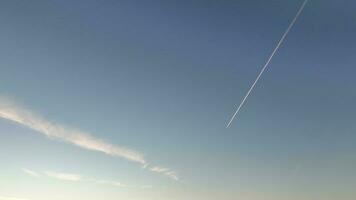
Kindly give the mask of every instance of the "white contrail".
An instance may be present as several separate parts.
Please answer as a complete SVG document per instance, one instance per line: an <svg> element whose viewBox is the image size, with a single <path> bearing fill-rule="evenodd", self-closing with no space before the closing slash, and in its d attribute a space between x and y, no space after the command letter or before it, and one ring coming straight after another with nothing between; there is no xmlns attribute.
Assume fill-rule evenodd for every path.
<svg viewBox="0 0 356 200"><path fill-rule="evenodd" d="M303 10L308 0L305 0L299 9L297 13L284 33L276 46L269 57L267 61L262 68L260 72L248 91L243 99L239 105L237 109L231 118L226 127L227 128L228 128L238 113L251 92L269 64L274 55L277 51L292 27L293 27L294 24Z"/></svg>

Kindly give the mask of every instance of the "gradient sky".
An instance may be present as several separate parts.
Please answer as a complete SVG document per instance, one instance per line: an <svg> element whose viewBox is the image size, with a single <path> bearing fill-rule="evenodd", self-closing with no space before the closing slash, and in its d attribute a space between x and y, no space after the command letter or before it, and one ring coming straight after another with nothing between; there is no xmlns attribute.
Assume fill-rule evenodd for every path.
<svg viewBox="0 0 356 200"><path fill-rule="evenodd" d="M0 199L53 200L103 199L110 200L199 200L232 199L255 200L352 200L356 195L356 106L356 56L356 2L352 0L310 0L305 9L237 118L229 129L225 128L226 123L297 10L303 0L287 1L283 0L169 1L160 0L142 1L129 0L125 1L72 1L66 0L48 1L0 0L0 97L15 108L27 110L45 121L89 134L96 139L143 154L149 165L148 167L134 161L81 147L59 138L50 138L26 126L4 118L0 118ZM165 167L177 174L177 179L149 170L155 166ZM0 111L5 108L2 102Z"/></svg>

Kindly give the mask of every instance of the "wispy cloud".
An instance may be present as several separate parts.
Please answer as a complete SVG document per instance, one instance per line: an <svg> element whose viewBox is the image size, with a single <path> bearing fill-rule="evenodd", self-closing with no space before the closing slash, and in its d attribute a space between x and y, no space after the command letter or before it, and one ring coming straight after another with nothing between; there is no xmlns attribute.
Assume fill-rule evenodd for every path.
<svg viewBox="0 0 356 200"><path fill-rule="evenodd" d="M141 164L145 169L149 164L145 159L142 153L128 148L116 145L111 144L100 139L92 136L86 132L71 128L55 123L49 121L43 118L31 111L23 108L15 103L4 98L0 98L0 118L6 119L10 121L14 122L26 127L44 135L51 139L54 139L66 142L82 148L90 150L104 153L111 156L120 157ZM165 172L161 174L163 174L171 178L174 177ZM177 177L172 179L176 180Z"/></svg>
<svg viewBox="0 0 356 200"><path fill-rule="evenodd" d="M149 168L150 170L151 171L163 174L168 177L174 180L178 181L179 179L178 175L175 171L171 170L168 168L156 166L154 167Z"/></svg>
<svg viewBox="0 0 356 200"><path fill-rule="evenodd" d="M127 148L114 145L103 141L97 138L91 136L88 133L70 128L57 124L48 121L44 119L30 111L22 108L12 102L0 98L0 117L17 123L43 134L52 139L56 139L64 141L89 150L98 151L112 156L116 156L128 159L129 160L143 164L147 163L146 162L142 154L133 150Z"/></svg>
<svg viewBox="0 0 356 200"><path fill-rule="evenodd" d="M28 199L23 198L9 197L1 197L0 195L0 200L30 200Z"/></svg>
<svg viewBox="0 0 356 200"><path fill-rule="evenodd" d="M27 173L27 171L21 170L30 176L34 176L31 174L34 173L38 175L39 178L41 174L43 176L61 181L80 182L89 182L97 184L106 185L117 187L126 188L137 188L146 189L151 187L153 187L148 185L138 186L125 184L121 182L112 180L99 179L91 177L85 176L79 174L69 173L60 172L52 171L36 172L32 170L27 170L33 172L31 173Z"/></svg>
<svg viewBox="0 0 356 200"><path fill-rule="evenodd" d="M50 171L47 171L43 173L49 177L54 178L60 180L67 181L71 181L75 182L77 181L81 181L82 179L81 175L75 174L63 173Z"/></svg>
<svg viewBox="0 0 356 200"><path fill-rule="evenodd" d="M24 168L20 169L27 174L34 177L39 177L40 175L38 173L28 169Z"/></svg>
<svg viewBox="0 0 356 200"><path fill-rule="evenodd" d="M117 181L103 180L93 180L95 183L100 184L109 185L117 187L135 187L133 186L127 185Z"/></svg>

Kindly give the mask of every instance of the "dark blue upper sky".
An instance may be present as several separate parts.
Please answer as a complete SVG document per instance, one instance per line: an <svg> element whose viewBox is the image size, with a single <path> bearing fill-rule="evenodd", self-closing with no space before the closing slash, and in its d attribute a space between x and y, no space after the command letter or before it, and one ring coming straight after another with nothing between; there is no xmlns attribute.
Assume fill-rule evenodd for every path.
<svg viewBox="0 0 356 200"><path fill-rule="evenodd" d="M129 196L138 191L128 191L124 196L111 191L107 199L127 198L134 199L158 199L159 190L166 195L175 195L176 199L241 198L247 193L246 199L263 199L264 193L274 199L299 199L347 199L356 194L348 188L356 187L356 174L352 170L356 165L355 130L356 74L356 2L351 0L310 0L301 15L243 108L238 118L228 130L224 128L229 118L303 1L263 0L227 1L200 0L192 1L132 1L15 1L0 1L0 95L14 99L49 120L90 132L93 136L143 152L151 160L166 165L179 172L183 183L175 183L145 172L136 166L118 159L107 159L106 163L96 167L107 175L125 178L130 182L141 181L154 186L147 196ZM79 159L68 158L76 167L67 167L62 164L59 170L80 170L101 175L90 165L105 156L79 151L74 147L39 137L35 139L25 134L28 130L2 120L0 124L0 146L5 145L13 157L9 162L21 164L20 169L29 165L43 170L56 164L47 165L46 155L60 155L59 151L71 152ZM30 148L40 142L49 152L37 152L38 164L19 162L21 154L16 146L25 144ZM45 194L29 194L32 199L48 199ZM12 195L17 186L9 187L2 195ZM75 199L69 191L64 199ZM330 189L336 190L333 197L328 196ZM7 183L2 181L0 171L0 188ZM68 188L63 187L59 192L66 193ZM1 168L14 168L12 164ZM0 162L5 154L0 152ZM59 146L51 150L53 144Z"/></svg>

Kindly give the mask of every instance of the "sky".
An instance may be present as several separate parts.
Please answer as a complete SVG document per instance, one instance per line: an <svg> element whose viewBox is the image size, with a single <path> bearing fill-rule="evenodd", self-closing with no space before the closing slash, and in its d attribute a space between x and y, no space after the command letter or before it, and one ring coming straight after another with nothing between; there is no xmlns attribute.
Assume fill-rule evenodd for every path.
<svg viewBox="0 0 356 200"><path fill-rule="evenodd" d="M356 194L356 133L356 106L355 74L356 28L356 2L351 0L310 0L234 122L226 129L226 124L303 1L257 0L136 1L132 0L83 1L55 0L43 1L5 0L0 3L0 200L76 200L80 199L133 200L199 200L232 199L255 200L352 200Z"/></svg>

